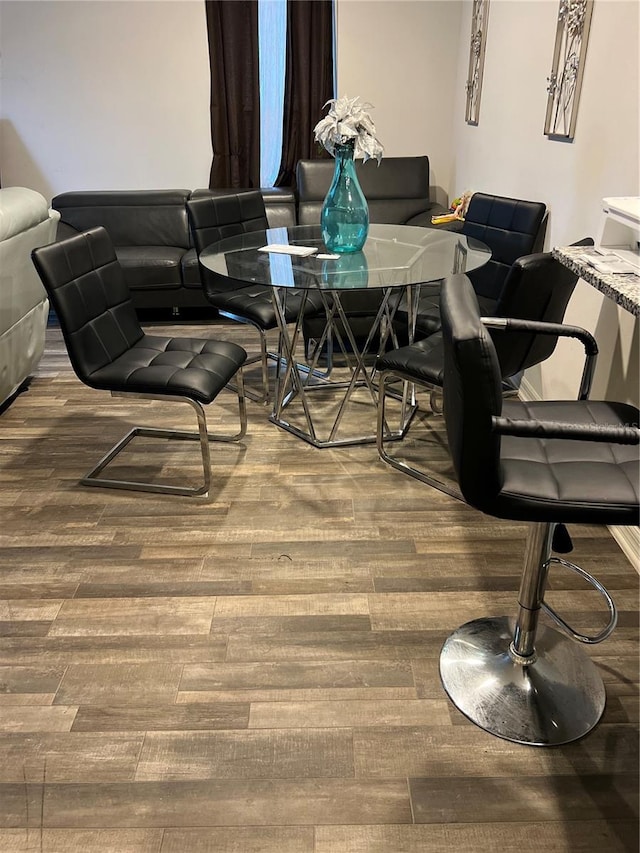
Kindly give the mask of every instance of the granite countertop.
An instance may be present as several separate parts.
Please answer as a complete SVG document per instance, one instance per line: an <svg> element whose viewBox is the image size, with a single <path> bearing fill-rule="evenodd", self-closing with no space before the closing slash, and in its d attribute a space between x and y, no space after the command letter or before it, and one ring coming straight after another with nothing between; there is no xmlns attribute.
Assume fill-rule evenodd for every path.
<svg viewBox="0 0 640 853"><path fill-rule="evenodd" d="M552 255L587 282L613 300L619 305L636 316L640 318L640 276L632 274L628 275L611 275L599 273L583 259L594 251L593 249L582 247L571 247L557 247L552 250Z"/></svg>

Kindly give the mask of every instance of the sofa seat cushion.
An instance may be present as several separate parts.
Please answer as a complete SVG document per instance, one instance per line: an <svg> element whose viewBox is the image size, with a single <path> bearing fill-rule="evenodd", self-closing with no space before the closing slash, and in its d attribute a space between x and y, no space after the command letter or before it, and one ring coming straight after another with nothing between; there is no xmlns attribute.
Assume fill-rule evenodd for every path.
<svg viewBox="0 0 640 853"><path fill-rule="evenodd" d="M425 211L408 219L405 224L411 226L426 227L441 228L443 226L433 225L431 221L432 217L447 214L451 211L440 204L434 202L430 204L429 208ZM446 230L459 231L462 227L462 221L449 223Z"/></svg>
<svg viewBox="0 0 640 853"><path fill-rule="evenodd" d="M196 289L202 289L202 284L200 274L199 264L197 252L195 248L191 248L182 256L181 265L182 283L185 288Z"/></svg>
<svg viewBox="0 0 640 853"><path fill-rule="evenodd" d="M118 260L122 267L127 284L132 290L163 289L179 288L182 284L180 267L184 249L179 247L159 246L119 246L115 249Z"/></svg>

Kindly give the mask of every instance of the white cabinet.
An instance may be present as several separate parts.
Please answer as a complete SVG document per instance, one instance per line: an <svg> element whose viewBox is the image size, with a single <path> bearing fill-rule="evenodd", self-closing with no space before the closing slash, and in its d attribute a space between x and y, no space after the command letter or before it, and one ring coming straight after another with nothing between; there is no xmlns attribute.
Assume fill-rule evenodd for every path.
<svg viewBox="0 0 640 853"><path fill-rule="evenodd" d="M602 213L599 233L596 241L596 245L613 249L616 255L640 268L640 197L611 197L602 199Z"/></svg>

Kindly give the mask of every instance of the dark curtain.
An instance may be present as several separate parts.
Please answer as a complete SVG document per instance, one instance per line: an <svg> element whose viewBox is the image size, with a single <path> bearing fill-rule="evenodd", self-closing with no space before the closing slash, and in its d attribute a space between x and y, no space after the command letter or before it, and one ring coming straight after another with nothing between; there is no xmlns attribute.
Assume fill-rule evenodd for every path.
<svg viewBox="0 0 640 853"><path fill-rule="evenodd" d="M275 186L295 186L295 166L299 159L316 159L330 155L313 139L313 127L327 113L323 108L326 101L334 97L333 78L333 0L289 0L287 7L287 47L283 129L283 152L280 170Z"/></svg>
<svg viewBox="0 0 640 853"><path fill-rule="evenodd" d="M260 106L258 40L258 0L205 0L210 61L211 83L210 111L213 158L209 184L210 188L258 188L260 184Z"/></svg>

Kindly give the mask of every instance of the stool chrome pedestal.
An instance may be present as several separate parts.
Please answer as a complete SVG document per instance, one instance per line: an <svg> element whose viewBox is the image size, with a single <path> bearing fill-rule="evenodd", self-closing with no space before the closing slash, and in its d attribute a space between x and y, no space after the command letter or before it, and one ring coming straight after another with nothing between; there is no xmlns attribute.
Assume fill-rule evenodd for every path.
<svg viewBox="0 0 640 853"><path fill-rule="evenodd" d="M440 674L445 690L458 709L481 728L506 740L529 745L550 746L571 742L587 734L601 718L606 702L605 688L597 669L584 650L559 631L538 625L539 612L542 608L576 641L591 644L600 642L610 635L616 625L617 615L612 600L601 584L577 566L549 555L554 524L533 524L528 540L519 598L518 620L502 617L473 620L458 628L445 642L440 657ZM582 576L604 596L609 607L610 619L606 628L593 638L579 634L569 627L543 600L550 561L557 562Z"/></svg>

